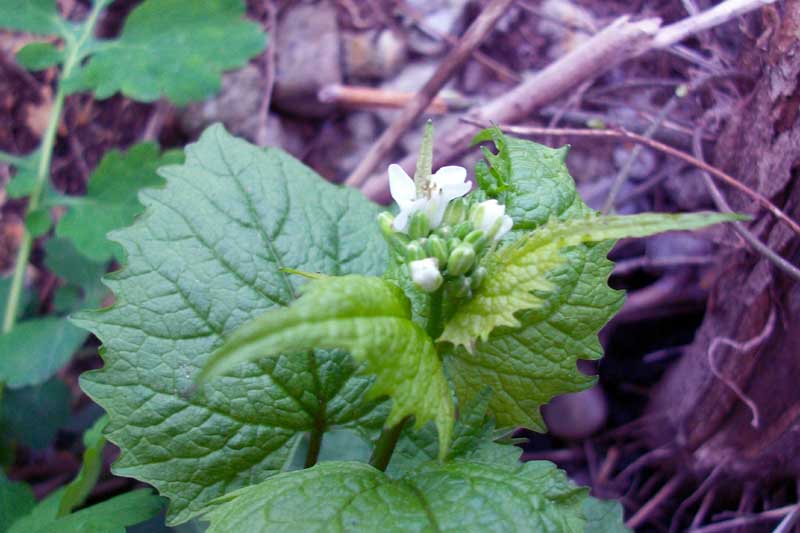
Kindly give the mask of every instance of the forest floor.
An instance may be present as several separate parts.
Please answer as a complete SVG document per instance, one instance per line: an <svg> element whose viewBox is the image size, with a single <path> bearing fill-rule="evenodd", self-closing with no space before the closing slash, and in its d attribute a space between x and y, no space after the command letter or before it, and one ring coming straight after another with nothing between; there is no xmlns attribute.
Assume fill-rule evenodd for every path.
<svg viewBox="0 0 800 533"><path fill-rule="evenodd" d="M105 151L152 139L166 148L185 146L207 125L220 120L235 134L262 145L279 145L333 182L359 183L372 198L386 201L385 187L378 182L381 169L417 151L423 119L432 116L440 139L464 128L464 114L491 104L537 72L581 47L605 26L624 14L636 20L658 17L667 25L712 5L707 0L662 1L518 0L494 23L475 50L457 63L433 102L365 172L375 139L409 112L404 107L461 44L460 36L490 2L463 0L340 0L316 2L249 2L248 13L272 34L268 50L244 69L226 75L223 92L217 99L180 109L166 103L140 104L118 95L99 102L83 94L69 97L59 131L52 173L53 187L66 194L85 194L88 177ZM609 257L616 263L610 286L629 291L625 307L600 333L606 357L581 369L600 376L596 388L556 400L544 410L551 432L545 435L525 431L524 459L549 459L565 469L576 482L590 486L597 497L621 499L629 526L642 531L771 531L784 517L797 512L798 489L792 477L714 477L714 469L690 467L686 455L653 439L651 397L691 344L706 316L711 290L731 254L748 253L741 240L722 229L620 242ZM718 154L715 132L700 129L708 111L722 104L734 109L745 106L759 79L753 52L766 48L778 11L768 6L760 12L739 16L671 46L621 58L580 76L514 122L539 128L531 138L551 146L571 145L567 163L584 199L595 209L611 208L625 214L645 211L680 212L717 208L692 149L697 138L709 154ZM19 447L9 477L30 483L40 498L74 476L80 464L80 434L101 411L79 390L78 375L101 364L93 337L58 377L70 386L70 411L41 428L40 447ZM35 149L52 102L53 71L30 74L14 63L14 53L31 39L27 35L0 33L0 150L21 155ZM5 197L10 168L0 163L0 275L10 273L22 232L24 202ZM43 263L42 238L37 243L26 279L47 313L58 281ZM689 156L689 160L625 137L576 135L556 128L588 128L636 133ZM137 1L117 0L99 26L101 35L113 36ZM94 502L130 489L137 482L105 473L91 498ZM480 153L451 154L450 161L472 169ZM81 17L88 2L62 0L62 11ZM112 446L106 447L106 470L115 457ZM719 186L727 196L734 190Z"/></svg>

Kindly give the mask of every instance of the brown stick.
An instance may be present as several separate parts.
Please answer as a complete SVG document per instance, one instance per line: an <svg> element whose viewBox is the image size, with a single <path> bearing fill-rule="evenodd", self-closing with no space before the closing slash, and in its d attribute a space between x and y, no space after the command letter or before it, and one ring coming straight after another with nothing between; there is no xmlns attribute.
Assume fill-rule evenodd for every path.
<svg viewBox="0 0 800 533"><path fill-rule="evenodd" d="M674 477L658 491L655 496L651 499L633 516L624 524L631 529L635 529L648 520L661 504L670 497L680 488L684 481L685 477L683 474L679 474Z"/></svg>
<svg viewBox="0 0 800 533"><path fill-rule="evenodd" d="M441 63L432 76L415 97L406 105L401 114L371 147L359 165L347 179L345 183L351 186L360 186L374 169L388 153L399 139L422 113L459 66L464 62L489 32L497 21L507 10L514 0L493 0L471 25L459 42Z"/></svg>
<svg viewBox="0 0 800 533"><path fill-rule="evenodd" d="M590 38L578 47L549 65L511 91L468 113L467 116L482 122L516 122L528 116L534 110L559 98L574 87L587 80L596 78L622 62L637 56L651 49L668 47L694 32L704 31L773 0L727 0L710 10L662 28L660 19L647 19L631 23L627 17L620 18ZM475 131L472 126L458 125L438 136L445 141L437 143L437 154L434 167L446 164L465 152ZM370 180L361 188L366 195L378 201L388 201L388 180L381 175ZM402 159L401 166L410 172L414 168L415 154ZM359 177L358 184L362 184L366 179Z"/></svg>
<svg viewBox="0 0 800 533"><path fill-rule="evenodd" d="M766 521L772 521L780 519L796 511L800 505L794 504L765 511L759 514L741 517L690 530L690 533L716 533L726 531L740 527Z"/></svg>
<svg viewBox="0 0 800 533"><path fill-rule="evenodd" d="M345 107L368 108L403 108L415 97L414 93L361 86L333 84L323 87L318 94L319 102L334 104ZM425 111L428 114L444 114L448 112L449 105L445 98L435 97Z"/></svg>

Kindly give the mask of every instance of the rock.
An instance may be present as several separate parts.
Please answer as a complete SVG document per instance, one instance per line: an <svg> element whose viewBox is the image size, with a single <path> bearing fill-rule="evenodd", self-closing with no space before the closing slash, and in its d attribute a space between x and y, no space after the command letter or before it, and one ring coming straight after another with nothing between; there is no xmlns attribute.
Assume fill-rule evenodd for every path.
<svg viewBox="0 0 800 533"><path fill-rule="evenodd" d="M181 123L184 129L191 134L195 134L214 122L222 122L229 131L252 142L255 141L259 123L258 111L263 95L263 80L258 67L254 65L248 65L241 69L223 74L222 88L219 95L212 99L190 105L179 111Z"/></svg>
<svg viewBox="0 0 800 533"><path fill-rule="evenodd" d="M307 117L324 117L335 109L333 105L320 103L317 98L318 91L326 85L342 83L342 77L339 36L336 8L330 2L325 0L311 4L305 3L296 3L286 8L278 23L276 42L276 76L273 94L273 101L276 107L289 113Z"/></svg>
<svg viewBox="0 0 800 533"><path fill-rule="evenodd" d="M582 439L590 436L605 425L608 414L608 408L607 401L601 388L597 385L591 388L577 393L563 395L555 398L542 408L542 413L550 433L555 436L566 439Z"/></svg>
<svg viewBox="0 0 800 533"><path fill-rule="evenodd" d="M407 50L406 43L389 29L381 31L343 32L342 37L345 70L347 79L384 79L392 77L398 73L406 61Z"/></svg>

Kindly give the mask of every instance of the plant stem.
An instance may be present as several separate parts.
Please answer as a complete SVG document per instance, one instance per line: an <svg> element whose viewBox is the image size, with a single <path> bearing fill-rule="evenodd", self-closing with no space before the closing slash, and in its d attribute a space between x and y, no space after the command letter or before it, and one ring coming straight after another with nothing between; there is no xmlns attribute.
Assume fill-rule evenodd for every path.
<svg viewBox="0 0 800 533"><path fill-rule="evenodd" d="M36 179L33 189L29 197L26 216L38 209L43 191L49 177L50 166L58 128L64 103L65 92L60 82L41 144ZM23 225L23 235L15 262L15 267L7 300L2 325L2 334L8 333L13 327L15 323L21 296L24 278L33 244L33 237ZM77 40L65 33L65 59L61 74L61 79L67 78L82 58L82 49L92 34L105 2L96 2L83 27L83 31Z"/></svg>
<svg viewBox="0 0 800 533"><path fill-rule="evenodd" d="M369 461L372 466L384 472L389 463L397 443L404 427L410 418L409 415L394 426L388 428L384 428L381 433ZM431 298L430 315L427 324L426 330L432 339L436 339L441 332L442 324L442 314L444 287L441 287L431 294Z"/></svg>
<svg viewBox="0 0 800 533"><path fill-rule="evenodd" d="M305 461L304 468L309 468L315 465L318 460L324 434L324 428L320 427L315 427L310 434L310 439Z"/></svg>
<svg viewBox="0 0 800 533"><path fill-rule="evenodd" d="M384 428L380 435L369 461L370 465L382 471L386 470L403 429L410 417L406 417L397 424L389 428Z"/></svg>

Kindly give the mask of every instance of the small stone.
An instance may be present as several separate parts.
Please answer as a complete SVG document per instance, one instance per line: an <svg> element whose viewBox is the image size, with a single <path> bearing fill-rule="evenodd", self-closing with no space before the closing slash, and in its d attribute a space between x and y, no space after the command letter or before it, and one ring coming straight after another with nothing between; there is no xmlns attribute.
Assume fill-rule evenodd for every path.
<svg viewBox="0 0 800 533"><path fill-rule="evenodd" d="M340 63L340 47L336 8L328 1L321 1L311 4L294 4L287 8L278 23L276 42L276 74L273 101L275 106L289 113L309 117L321 117L330 113L336 108L331 104L325 104L318 101L317 94L323 86L342 83L342 73Z"/></svg>
<svg viewBox="0 0 800 533"><path fill-rule="evenodd" d="M405 42L389 29L381 31L345 32L342 36L342 42L346 75L347 79L384 79L392 77L398 73L406 61L407 49Z"/></svg>
<svg viewBox="0 0 800 533"><path fill-rule="evenodd" d="M566 439L580 439L589 437L605 425L608 414L608 408L607 401L601 388L596 385L591 388L580 392L558 396L542 408L542 413L548 429L552 435Z"/></svg>

